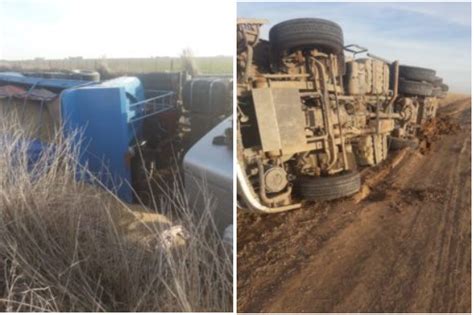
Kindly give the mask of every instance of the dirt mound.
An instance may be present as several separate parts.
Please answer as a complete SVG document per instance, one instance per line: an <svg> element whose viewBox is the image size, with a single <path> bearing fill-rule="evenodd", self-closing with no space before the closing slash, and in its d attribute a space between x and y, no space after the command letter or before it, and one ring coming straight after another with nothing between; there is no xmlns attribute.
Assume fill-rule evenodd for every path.
<svg viewBox="0 0 474 315"><path fill-rule="evenodd" d="M429 151L430 151L433 143L438 140L439 137L443 135L452 135L456 134L461 130L461 126L458 120L455 120L452 116L444 115L439 115L441 116L431 119L424 124L421 129L420 140L420 144L419 148L421 153L424 154Z"/></svg>

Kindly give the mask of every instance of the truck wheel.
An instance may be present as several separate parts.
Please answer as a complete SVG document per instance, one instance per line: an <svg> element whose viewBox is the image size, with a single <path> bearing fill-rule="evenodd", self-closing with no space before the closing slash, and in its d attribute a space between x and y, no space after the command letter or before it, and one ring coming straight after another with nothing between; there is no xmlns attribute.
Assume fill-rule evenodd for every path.
<svg viewBox="0 0 474 315"><path fill-rule="evenodd" d="M400 77L408 80L432 82L436 80L436 71L431 69L402 65L400 65L399 70L399 75Z"/></svg>
<svg viewBox="0 0 474 315"><path fill-rule="evenodd" d="M424 96L431 96L433 91L433 87L431 83L422 82L400 79L399 82L399 92L403 94L415 95Z"/></svg>
<svg viewBox="0 0 474 315"><path fill-rule="evenodd" d="M323 51L329 53L340 54L343 50L344 43L342 30L340 26L334 22L322 19L312 18L303 18L299 19L294 19L282 22L272 27L269 34L270 42L273 51L277 56L286 51L291 51L300 48L319 48Z"/></svg>
<svg viewBox="0 0 474 315"><path fill-rule="evenodd" d="M432 96L435 97L441 97L443 93L442 89L440 88L442 87L436 87L434 88L433 89Z"/></svg>
<svg viewBox="0 0 474 315"><path fill-rule="evenodd" d="M440 87L442 85L443 81L443 79L439 77L435 77L435 78L432 83L434 87Z"/></svg>
<svg viewBox="0 0 474 315"><path fill-rule="evenodd" d="M70 75L69 73L69 78L75 80L94 81L100 81L100 75L99 73L95 71L85 70L74 70Z"/></svg>
<svg viewBox="0 0 474 315"><path fill-rule="evenodd" d="M80 73L82 80L89 81L100 81L100 75L97 71L83 70Z"/></svg>
<svg viewBox="0 0 474 315"><path fill-rule="evenodd" d="M343 197L349 196L359 191L361 184L360 174L356 171L349 171L344 173L326 177L308 176L304 176L298 179L296 187L301 197L306 200L310 200L325 201L337 199Z"/></svg>
<svg viewBox="0 0 474 315"><path fill-rule="evenodd" d="M442 91L445 92L447 92L449 90L449 86L446 84L441 84L440 86Z"/></svg>
<svg viewBox="0 0 474 315"><path fill-rule="evenodd" d="M389 137L389 146L390 150L394 150L394 151L403 149L404 148L409 147L415 149L417 149L419 145L419 140L415 138L413 139L407 139L395 137Z"/></svg>

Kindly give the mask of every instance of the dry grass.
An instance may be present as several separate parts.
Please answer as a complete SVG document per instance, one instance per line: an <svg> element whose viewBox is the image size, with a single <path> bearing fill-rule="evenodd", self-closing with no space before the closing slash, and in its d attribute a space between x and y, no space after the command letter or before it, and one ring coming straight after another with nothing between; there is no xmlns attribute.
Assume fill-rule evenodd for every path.
<svg viewBox="0 0 474 315"><path fill-rule="evenodd" d="M180 58L181 58L182 69L192 76L193 77L198 75L199 71L196 65L196 63L194 55L191 49L187 48L182 51Z"/></svg>
<svg viewBox="0 0 474 315"><path fill-rule="evenodd" d="M134 212L108 192L75 180L77 166L75 162L76 153L69 140L56 136L54 148L44 153L35 165L28 162L27 147L23 142L25 135L11 119L0 120L0 240L0 270L4 276L0 278L0 309L4 311L232 311L232 263L226 252L208 210L195 214L190 209L177 181L174 193L178 198L162 198L157 206L166 216L173 214L187 233L185 246L167 246L164 237L171 227L167 224L143 224L143 229L147 231L145 243L128 237L117 219Z"/></svg>
<svg viewBox="0 0 474 315"><path fill-rule="evenodd" d="M453 103L454 102L463 99L470 98L471 96L467 94L463 94L457 93L448 92L447 96L445 98L441 99L440 104L442 106Z"/></svg>

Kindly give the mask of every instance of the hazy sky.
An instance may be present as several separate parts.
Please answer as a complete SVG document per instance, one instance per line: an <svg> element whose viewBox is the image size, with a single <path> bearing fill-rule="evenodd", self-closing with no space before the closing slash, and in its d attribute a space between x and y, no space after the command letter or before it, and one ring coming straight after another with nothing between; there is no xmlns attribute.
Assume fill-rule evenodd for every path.
<svg viewBox="0 0 474 315"><path fill-rule="evenodd" d="M183 48L190 47L197 56L233 55L235 44L233 38L235 31L234 19L235 15L235 4L229 1L215 1L211 3L204 0L195 1L117 0L113 1L93 0L0 0L0 59L27 59L36 57L61 58L70 56L97 57L103 56L114 57L178 56Z"/></svg>
<svg viewBox="0 0 474 315"><path fill-rule="evenodd" d="M337 22L343 29L346 44L355 43L368 48L370 52L390 60L398 59L403 64L414 65L436 69L439 76L443 77L445 82L450 86L452 91L470 93L471 85L471 10L470 3L238 3L237 7L238 17L267 18L271 23L263 28L263 37L267 39L270 26L287 19L303 17L315 17L328 19Z"/></svg>

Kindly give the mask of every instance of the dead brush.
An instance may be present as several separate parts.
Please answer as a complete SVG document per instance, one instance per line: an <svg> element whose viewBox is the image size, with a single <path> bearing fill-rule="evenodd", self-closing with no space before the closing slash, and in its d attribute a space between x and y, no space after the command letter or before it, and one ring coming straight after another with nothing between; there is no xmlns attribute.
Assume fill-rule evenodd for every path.
<svg viewBox="0 0 474 315"><path fill-rule="evenodd" d="M0 231L0 269L4 274L0 279L0 309L6 311L232 311L232 263L230 258L222 254L223 244L209 211L202 211L199 216L192 212L184 195L179 198L161 198L155 206L166 215L175 214L188 234L188 241L184 247L176 249L163 246L145 246L125 237L119 220L125 213L134 214L132 210L115 197L112 193L74 179L77 174L76 152L71 140L56 136L54 147L42 154L37 162L32 165L27 156L28 147L24 141L26 135L19 129L13 116L0 121ZM147 243L162 244L164 234L169 225L147 225ZM183 194L177 183L174 194Z"/></svg>
<svg viewBox="0 0 474 315"><path fill-rule="evenodd" d="M181 68L193 77L198 75L199 71L196 65L194 54L190 48L186 48L184 49L183 49L180 57L181 61Z"/></svg>

